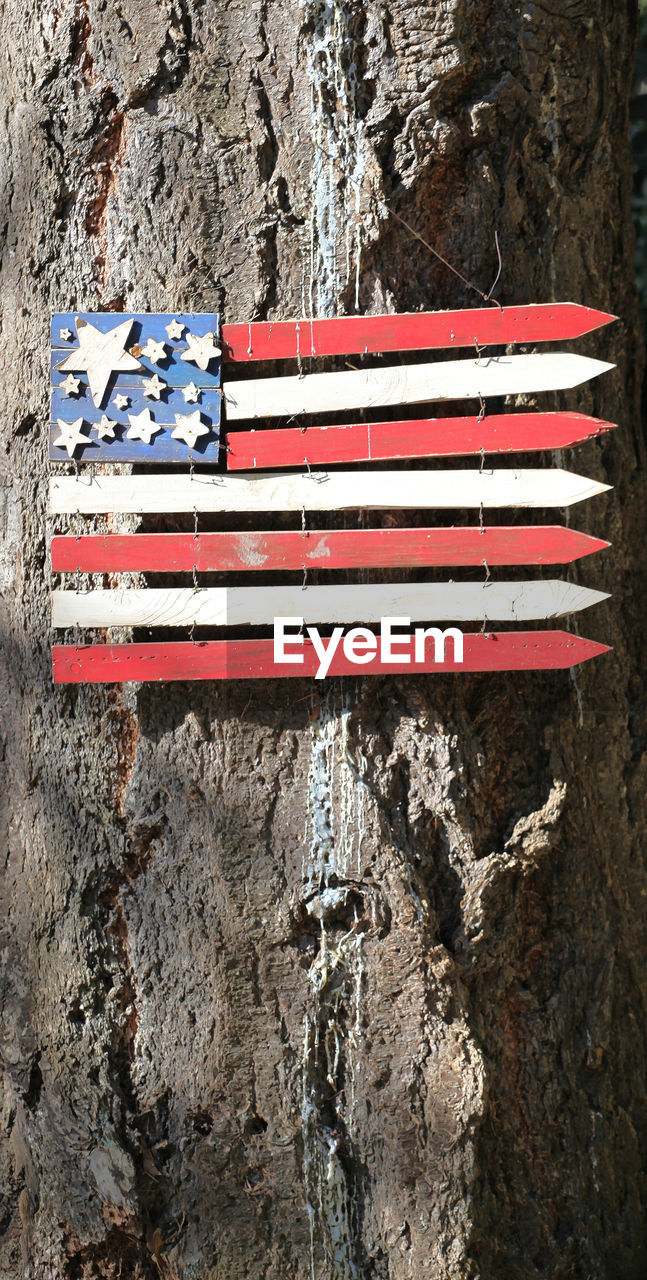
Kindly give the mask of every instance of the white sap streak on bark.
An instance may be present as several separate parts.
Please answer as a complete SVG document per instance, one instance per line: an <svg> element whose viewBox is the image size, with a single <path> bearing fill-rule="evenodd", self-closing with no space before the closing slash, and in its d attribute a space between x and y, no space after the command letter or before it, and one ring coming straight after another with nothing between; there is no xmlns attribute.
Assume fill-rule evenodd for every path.
<svg viewBox="0 0 647 1280"><path fill-rule="evenodd" d="M349 879L356 880L361 869L362 843L366 828L367 789L350 758L348 740L350 700L327 693L312 731L312 752L308 786L308 814L303 872L304 895L312 916L320 922L319 949L309 971L311 1001L305 1016L301 1108L306 1200L310 1224L312 1272L315 1276L315 1248L320 1242L329 1280L350 1280L358 1274L355 1258L356 1227L352 1191L342 1156L344 1144L352 1142L355 1108L356 1053L361 1040L361 995L363 974L362 933L357 917L342 936L328 923L347 898ZM326 1100L338 1119L334 1129L322 1112Z"/></svg>
<svg viewBox="0 0 647 1280"><path fill-rule="evenodd" d="M355 300L358 307L361 246L359 211L365 163L363 124L358 115L356 62L347 9L342 0L306 0L303 12L308 29L307 70L311 86L312 133L314 152L311 174L312 204L309 230L310 276L307 300L311 315L331 316L336 313L341 292L351 279L353 250L355 258Z"/></svg>

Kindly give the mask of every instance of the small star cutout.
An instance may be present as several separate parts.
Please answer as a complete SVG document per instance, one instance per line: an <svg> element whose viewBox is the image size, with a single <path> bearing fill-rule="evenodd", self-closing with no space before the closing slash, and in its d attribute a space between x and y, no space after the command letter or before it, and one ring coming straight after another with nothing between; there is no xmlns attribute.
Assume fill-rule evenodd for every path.
<svg viewBox="0 0 647 1280"><path fill-rule="evenodd" d="M153 435L163 429L153 420L150 410L146 409L137 415L128 415L131 425L126 434L127 439L141 439L145 444L150 444Z"/></svg>
<svg viewBox="0 0 647 1280"><path fill-rule="evenodd" d="M117 394L114 398L114 404L118 410L123 410L127 408L130 402L130 398L122 394Z"/></svg>
<svg viewBox="0 0 647 1280"><path fill-rule="evenodd" d="M75 377L70 373L62 384L60 384L62 390L64 390L67 396L78 396L80 389L80 379Z"/></svg>
<svg viewBox="0 0 647 1280"><path fill-rule="evenodd" d="M176 319L173 319L168 326L166 326L166 330L169 339L181 339L185 326Z"/></svg>
<svg viewBox="0 0 647 1280"><path fill-rule="evenodd" d="M202 371L206 371L211 360L221 355L221 350L214 342L214 333L210 333L200 337L187 332L186 339L188 346L188 350L180 356L183 361L195 363Z"/></svg>
<svg viewBox="0 0 647 1280"><path fill-rule="evenodd" d="M144 393L147 397L159 400L162 391L166 389L167 385L164 381L160 379L155 372L152 378L143 380Z"/></svg>
<svg viewBox="0 0 647 1280"><path fill-rule="evenodd" d="M68 328L62 328L60 331L60 339L67 342L71 341L73 336L72 331Z"/></svg>
<svg viewBox="0 0 647 1280"><path fill-rule="evenodd" d="M109 420L106 414L103 414L99 423L95 424L97 434L100 439L114 439L116 422Z"/></svg>
<svg viewBox="0 0 647 1280"><path fill-rule="evenodd" d="M149 338L144 348L142 348L142 354L154 363L159 363L166 358L166 343L154 340L153 338Z"/></svg>
<svg viewBox="0 0 647 1280"><path fill-rule="evenodd" d="M201 390L196 386L194 382L190 382L183 390L184 399L186 403L195 403L199 401L201 397Z"/></svg>
<svg viewBox="0 0 647 1280"><path fill-rule="evenodd" d="M82 417L70 423L64 421L59 418L57 422L60 429L60 434L54 441L54 446L65 448L69 458L73 457L75 450L78 445L86 444L90 443L87 436L82 431L84 419Z"/></svg>
<svg viewBox="0 0 647 1280"><path fill-rule="evenodd" d="M186 443L190 448L195 448L196 442L198 438L208 433L209 428L201 423L200 412L199 409L192 414L188 415L175 415L176 426L172 432L172 438L180 440Z"/></svg>

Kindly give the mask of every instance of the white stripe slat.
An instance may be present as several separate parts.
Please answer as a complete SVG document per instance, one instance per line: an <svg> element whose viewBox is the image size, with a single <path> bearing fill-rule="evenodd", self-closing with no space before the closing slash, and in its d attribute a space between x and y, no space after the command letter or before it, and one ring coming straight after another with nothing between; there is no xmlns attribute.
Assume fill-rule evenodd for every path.
<svg viewBox="0 0 647 1280"><path fill-rule="evenodd" d="M553 618L576 612L607 598L607 594L559 580L522 582L357 584L307 587L295 586L236 588L117 589L83 592L53 591L53 627L156 626L172 627L192 625L270 625L277 616L303 617L306 623L374 622L384 617L406 616L412 621L521 621Z"/></svg>
<svg viewBox="0 0 647 1280"><path fill-rule="evenodd" d="M610 489L608 485L556 468L527 468L490 470L340 471L293 474L270 473L259 475L104 475L54 476L50 481L50 511L54 514L237 512L308 511L329 511L351 509L385 509L522 508L567 507Z"/></svg>
<svg viewBox="0 0 647 1280"><path fill-rule="evenodd" d="M461 400L572 388L615 367L609 363L570 353L550 353L519 355L395 366L379 369L285 377L229 381L222 385L228 421L376 407L428 401Z"/></svg>

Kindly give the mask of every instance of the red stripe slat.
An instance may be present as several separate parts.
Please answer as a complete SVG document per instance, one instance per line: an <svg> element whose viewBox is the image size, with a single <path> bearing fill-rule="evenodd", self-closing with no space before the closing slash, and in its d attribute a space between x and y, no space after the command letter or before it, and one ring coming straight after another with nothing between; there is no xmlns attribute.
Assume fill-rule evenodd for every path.
<svg viewBox="0 0 647 1280"><path fill-rule="evenodd" d="M273 640L244 640L86 646L54 646L52 652L54 681L58 683L238 679L314 676L320 664L311 642L304 642L304 664L286 665L273 662ZM457 664L451 660L439 665L430 658L420 664L397 662L383 665L377 658L369 665L358 666L345 658L340 646L332 661L329 675L406 674L569 668L608 651L607 646L560 631L465 634L464 639L464 663ZM427 648L433 653L431 642Z"/></svg>
<svg viewBox="0 0 647 1280"><path fill-rule="evenodd" d="M575 303L565 302L521 306L477 308L457 311L405 313L397 315L349 317L335 319L301 320L222 325L223 359L238 362L256 360L380 352L447 347L474 347L475 343L498 345L519 342L529 343L575 338L611 322L617 317Z"/></svg>
<svg viewBox="0 0 647 1280"><path fill-rule="evenodd" d="M283 467L428 457L441 457L485 453L526 452L570 447L614 428L614 424L576 413L519 413L513 414L445 418L298 428L227 432L227 467L231 470L273 469Z"/></svg>
<svg viewBox="0 0 647 1280"><path fill-rule="evenodd" d="M562 526L499 527L489 528L400 528L237 533L99 535L56 537L52 540L52 569L57 572L106 572L239 571L363 568L386 568L473 565L565 564L608 547L607 542Z"/></svg>

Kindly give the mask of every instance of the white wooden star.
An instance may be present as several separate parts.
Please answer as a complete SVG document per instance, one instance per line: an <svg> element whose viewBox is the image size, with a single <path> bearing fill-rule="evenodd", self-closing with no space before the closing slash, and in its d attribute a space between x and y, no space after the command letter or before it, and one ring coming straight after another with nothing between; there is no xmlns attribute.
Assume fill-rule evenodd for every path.
<svg viewBox="0 0 647 1280"><path fill-rule="evenodd" d="M195 403L199 401L201 397L201 391L194 382L190 382L183 390L184 399L186 403Z"/></svg>
<svg viewBox="0 0 647 1280"><path fill-rule="evenodd" d="M211 332L201 337L187 332L186 339L189 349L180 356L183 361L195 363L202 371L206 371L211 360L221 355L221 350L213 341L215 334Z"/></svg>
<svg viewBox="0 0 647 1280"><path fill-rule="evenodd" d="M198 410L189 415L175 415L176 426L172 432L172 438L180 440L186 443L189 447L194 448L198 438L208 433L209 428L201 423L200 411Z"/></svg>
<svg viewBox="0 0 647 1280"><path fill-rule="evenodd" d="M181 338L184 331L185 326L176 319L173 319L165 329L170 340Z"/></svg>
<svg viewBox="0 0 647 1280"><path fill-rule="evenodd" d="M130 398L122 394L117 394L114 398L114 404L118 410L123 410L127 408L130 403Z"/></svg>
<svg viewBox="0 0 647 1280"><path fill-rule="evenodd" d="M67 342L71 341L73 335L71 330L67 327L60 330L60 339Z"/></svg>
<svg viewBox="0 0 647 1280"><path fill-rule="evenodd" d="M132 318L125 320L107 333L103 333L94 325L80 317L76 317L77 332L80 344L78 349L70 353L58 367L62 372L73 371L87 372L92 397L96 408L102 405L109 381L113 372L133 371L142 369L142 364L125 350L125 345L134 322Z"/></svg>
<svg viewBox="0 0 647 1280"><path fill-rule="evenodd" d="M115 433L116 422L109 420L106 414L103 414L99 423L95 424L97 434L100 439L114 439Z"/></svg>
<svg viewBox="0 0 647 1280"><path fill-rule="evenodd" d="M157 376L156 372L151 379L143 379L144 394L148 397L160 400L161 392L166 389L167 384Z"/></svg>
<svg viewBox="0 0 647 1280"><path fill-rule="evenodd" d="M88 437L83 432L83 425L84 419L81 417L70 424L58 418L57 422L60 429L60 434L53 442L56 447L61 447L66 449L69 458L73 457L76 447L80 445L89 443Z"/></svg>
<svg viewBox="0 0 647 1280"><path fill-rule="evenodd" d="M166 358L166 344L163 342L159 342L149 337L145 346L142 350L142 354L154 363L159 363Z"/></svg>
<svg viewBox="0 0 647 1280"><path fill-rule="evenodd" d="M127 439L141 439L145 444L150 444L153 436L163 428L154 422L150 410L146 409L141 412L137 415L128 414L131 425L126 433Z"/></svg>
<svg viewBox="0 0 647 1280"><path fill-rule="evenodd" d="M78 396L80 389L80 379L74 376L70 373L60 386L67 396Z"/></svg>

